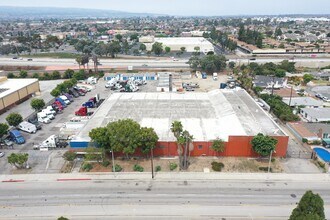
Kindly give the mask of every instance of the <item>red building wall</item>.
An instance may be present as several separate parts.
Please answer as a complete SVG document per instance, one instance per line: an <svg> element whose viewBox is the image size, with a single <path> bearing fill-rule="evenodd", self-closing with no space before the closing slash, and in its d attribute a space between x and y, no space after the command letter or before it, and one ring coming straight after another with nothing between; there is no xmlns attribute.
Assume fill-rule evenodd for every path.
<svg viewBox="0 0 330 220"><path fill-rule="evenodd" d="M211 149L212 142L193 142L194 150L189 154L192 156L216 156L239 157L258 157L259 155L254 152L250 143L254 136L230 136L228 140L225 144L225 151L222 153L217 153ZM159 142L154 150L154 156L178 156L176 142ZM274 136L273 138L277 139L278 143L276 147L276 153L273 154L274 157L286 157L286 155L288 144L288 140L289 140L287 136Z"/></svg>

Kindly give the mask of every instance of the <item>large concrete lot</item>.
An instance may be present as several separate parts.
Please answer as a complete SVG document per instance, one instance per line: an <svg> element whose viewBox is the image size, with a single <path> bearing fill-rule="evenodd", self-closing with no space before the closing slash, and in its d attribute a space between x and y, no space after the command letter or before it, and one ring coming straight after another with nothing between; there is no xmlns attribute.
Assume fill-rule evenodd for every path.
<svg viewBox="0 0 330 220"><path fill-rule="evenodd" d="M83 96L76 98L68 107L64 109L63 113L56 115L55 119L49 124L43 124L43 128L35 134L31 134L22 132L22 134L26 140L26 144L20 145L14 144L14 150L9 149L1 150L6 153L6 156L13 152L22 152L30 154L28 163L31 169L24 172L39 173L54 173L59 172L64 162L62 158L63 153L67 150L63 149L58 149L51 151L43 151L33 150L33 145L40 143L46 139L51 135L55 134L59 134L60 129L63 125L63 123L67 122L74 116L74 112L80 107L82 103L95 95L99 93L101 98L105 98L111 92L104 87L104 81L100 80L97 86L90 92ZM6 116L11 112L19 112L24 118L34 113L30 106L30 99L12 109L8 112L0 116L2 121L4 121ZM47 82L41 82L41 88L42 92L40 97L48 101L52 99L51 95L49 93L60 81L51 81ZM11 165L7 163L6 157L0 158L0 173L5 174L16 172L23 172L12 169Z"/></svg>

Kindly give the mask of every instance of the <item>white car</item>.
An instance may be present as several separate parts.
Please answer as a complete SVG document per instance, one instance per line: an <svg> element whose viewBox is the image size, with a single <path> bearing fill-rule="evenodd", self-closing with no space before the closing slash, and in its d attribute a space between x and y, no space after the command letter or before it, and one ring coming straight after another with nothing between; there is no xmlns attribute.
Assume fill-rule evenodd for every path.
<svg viewBox="0 0 330 220"><path fill-rule="evenodd" d="M4 157L5 153L4 152L0 152L0 158L3 157Z"/></svg>

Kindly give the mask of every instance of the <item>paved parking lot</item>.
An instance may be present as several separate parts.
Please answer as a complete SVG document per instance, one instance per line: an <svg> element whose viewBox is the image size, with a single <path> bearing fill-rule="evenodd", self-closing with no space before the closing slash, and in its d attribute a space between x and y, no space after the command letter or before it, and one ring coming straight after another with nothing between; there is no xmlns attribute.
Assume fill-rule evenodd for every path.
<svg viewBox="0 0 330 220"><path fill-rule="evenodd" d="M81 104L97 94L100 94L100 98L106 98L110 94L110 90L105 88L105 82L101 79L92 91L86 94L86 96L82 96L74 99L74 102L69 105L64 110L62 114L56 115L55 119L49 124L44 124L41 130L34 134L22 132L22 134L26 140L26 144L20 145L15 144L13 149L1 150L6 153L6 156L2 158L0 158L0 173L5 174L15 172L19 172L14 169L7 162L7 157L12 152L29 153L29 159L28 163L31 168L30 170L26 170L25 172L32 173L55 173L59 171L63 165L64 161L62 158L63 153L67 150L63 149L58 149L50 151L42 152L38 150L33 150L33 144L39 144L50 136L54 134L59 134L60 130L64 123L68 121L75 116L74 113L81 105ZM16 107L10 111L24 112L24 106L29 105L30 101L28 101ZM52 90L50 89L44 91L43 96L50 96L49 93ZM60 82L53 82L54 87L55 85ZM31 111L29 115L32 113Z"/></svg>

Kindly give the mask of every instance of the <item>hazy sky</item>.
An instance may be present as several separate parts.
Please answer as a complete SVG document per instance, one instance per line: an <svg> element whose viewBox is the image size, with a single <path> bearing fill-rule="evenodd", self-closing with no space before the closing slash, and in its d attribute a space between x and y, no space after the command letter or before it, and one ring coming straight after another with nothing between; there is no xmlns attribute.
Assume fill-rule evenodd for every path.
<svg viewBox="0 0 330 220"><path fill-rule="evenodd" d="M173 15L226 15L243 15L266 14L326 14L330 13L330 0L0 0L0 5L7 6L16 6L59 7L91 8L116 10L132 12L145 12L166 14Z"/></svg>

